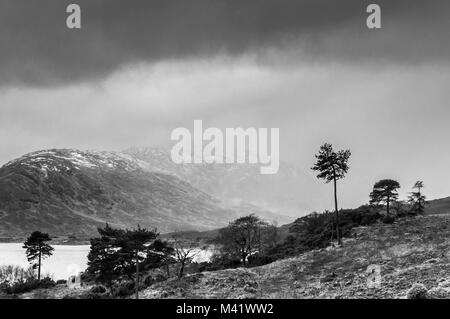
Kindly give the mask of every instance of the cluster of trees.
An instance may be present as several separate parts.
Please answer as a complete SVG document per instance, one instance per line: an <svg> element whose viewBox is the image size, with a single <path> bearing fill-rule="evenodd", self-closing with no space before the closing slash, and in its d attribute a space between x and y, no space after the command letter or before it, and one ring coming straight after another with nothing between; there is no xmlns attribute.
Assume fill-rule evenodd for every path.
<svg viewBox="0 0 450 319"><path fill-rule="evenodd" d="M217 257L216 263L221 262L226 268L239 265L250 266L269 262L313 249L322 248L334 243L335 238L338 245L342 245L342 238L350 235L353 227L372 224L380 220L386 223L392 222L395 218L391 210L395 210L395 217L424 213L426 198L422 191L425 184L421 181L417 181L414 185L407 202L398 201L400 183L391 179L384 179L375 183L372 191L369 195L369 204L353 209L338 209L337 182L344 178L349 170L350 150L344 150L334 151L332 144L327 143L321 146L316 156L316 162L312 169L317 172L317 177L328 183L333 182L334 206L334 212L326 211L320 214L315 212L296 220L289 229L289 233L283 240L279 240L276 227L271 226L252 215L238 219L222 230L218 241L221 246L220 261ZM258 263L252 263L252 257L258 259ZM234 264L230 260L237 260ZM386 213L382 214L385 207ZM228 260L227 264L223 259Z"/></svg>
<svg viewBox="0 0 450 319"><path fill-rule="evenodd" d="M101 283L109 289L111 295L115 295L114 288L124 281L133 283L136 298L139 298L139 291L142 286L141 284L143 276L150 271L158 268L165 269L167 279L171 276L170 271L171 265L176 269L178 278L182 278L185 272L186 266L193 261L194 258L199 251L197 245L187 241L179 239L176 236L169 241L164 241L158 238L159 234L156 229L148 230L139 226L135 229L116 229L108 225L103 228L98 228L100 237L91 239L91 247L88 256L88 267L85 274L86 279Z"/></svg>
<svg viewBox="0 0 450 319"><path fill-rule="evenodd" d="M148 230L139 226L135 229L117 229L107 225L103 228L98 228L99 237L90 239L91 246L88 256L88 267L84 274L84 279L101 284L108 288L111 295L115 295L114 288L124 281L133 283L133 287L137 298L144 273L156 268L165 268L166 275L170 278L170 265L179 264L177 276L181 278L184 273L186 265L192 261L197 252L196 247L192 244L174 238L171 243L159 239L159 234L156 229ZM26 240L23 245L27 258L31 265L33 276L29 276L24 280L19 280L20 287L13 291L24 291L23 286L38 288L50 281L54 282L48 277L41 279L41 272L43 260L53 255L54 248L48 242L52 240L49 234L35 231ZM12 288L8 286L9 291Z"/></svg>
<svg viewBox="0 0 450 319"><path fill-rule="evenodd" d="M134 283L136 298L138 298L142 271L146 271L153 268L160 267L172 262L172 256L174 249L165 242L158 239L159 235L155 229L149 230L138 226L137 229L128 230L116 229L107 225L103 228L98 228L100 237L91 239L91 248L88 257L88 263L87 274L93 280L104 285L113 293L114 284L125 278Z"/></svg>
<svg viewBox="0 0 450 319"><path fill-rule="evenodd" d="M337 192L337 181L344 178L349 169L348 161L351 155L350 150L346 150L334 151L331 144L326 143L321 146L316 157L317 161L311 169L318 172L317 178L325 180L326 183L333 182L334 188L334 195L335 213L334 228L336 235L338 245L342 245L342 232L340 228L339 214ZM402 205L398 203L398 190L400 186L399 182L391 179L384 179L374 183L373 190L369 195L370 199L370 204L374 206L386 205L386 221L391 221L390 210L393 203L397 203L399 207ZM424 206L426 203L426 198L421 191L424 186L423 181L417 181L413 187L415 191L411 192L408 201L411 206L411 213L415 214L424 212Z"/></svg>
<svg viewBox="0 0 450 319"><path fill-rule="evenodd" d="M389 179L385 179L379 181L374 185L373 190L370 194L370 203L373 205L378 205L382 204L386 205L386 211L387 217L390 217L390 213L392 204L395 204L397 213L399 213L403 203L398 201L398 189L400 188L400 184L397 181ZM424 183L422 181L418 181L413 185L413 190L408 197L409 211L412 214L420 214L424 213L426 202L426 196L422 192L422 188L424 187Z"/></svg>

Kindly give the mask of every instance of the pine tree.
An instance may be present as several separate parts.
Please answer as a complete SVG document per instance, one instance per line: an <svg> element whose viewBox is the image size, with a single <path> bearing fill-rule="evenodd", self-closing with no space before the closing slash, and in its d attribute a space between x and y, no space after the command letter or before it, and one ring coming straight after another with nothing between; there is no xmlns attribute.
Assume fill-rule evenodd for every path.
<svg viewBox="0 0 450 319"><path fill-rule="evenodd" d="M398 198L398 194L397 190L400 188L400 184L397 181L389 179L385 179L379 181L374 185L373 190L370 194L371 199L369 203L374 204L386 203L387 216L389 216L390 210L390 205L392 201L396 201Z"/></svg>
<svg viewBox="0 0 450 319"><path fill-rule="evenodd" d="M139 278L140 264L146 259L147 255L148 248L152 243L159 235L156 230L149 230L142 228L138 225L137 229L130 230L126 230L122 239L121 240L120 245L122 249L121 251L122 255L128 255L131 264L135 266L135 296L137 300L139 297Z"/></svg>
<svg viewBox="0 0 450 319"><path fill-rule="evenodd" d="M88 265L87 272L93 276L94 281L104 284L108 289L109 287L112 296L113 292L113 285L115 280L120 277L121 273L120 262L121 257L118 253L117 243L118 238L123 234L123 231L114 229L107 225L104 229L98 228L101 238L94 238L90 240L91 244L90 251L88 255Z"/></svg>
<svg viewBox="0 0 450 319"><path fill-rule="evenodd" d="M148 259L149 251L153 243L159 234L154 230L149 230L139 227L137 229L127 230L115 229L106 224L106 228L98 228L100 238L91 239L91 248L88 257L88 267L87 272L94 276L95 280L108 286L112 290L113 283L123 276L127 276L130 280L134 280L136 298L138 298L140 271L140 267L149 262L153 262L153 259ZM168 249L165 245L156 247Z"/></svg>
<svg viewBox="0 0 450 319"><path fill-rule="evenodd" d="M42 260L52 255L54 248L45 242L51 241L50 235L46 233L42 233L38 231L34 231L27 239L24 243L23 248L26 249L26 254L28 261L33 264L33 268L38 268L38 281L40 281L41 275L41 270Z"/></svg>
<svg viewBox="0 0 450 319"><path fill-rule="evenodd" d="M424 185L422 181L417 181L412 188L418 190L414 192L411 192L409 198L408 196L408 201L412 206L412 212L416 214L418 213L421 214L424 212L424 207L426 203L426 196L422 194L422 188L424 188Z"/></svg>
<svg viewBox="0 0 450 319"><path fill-rule="evenodd" d="M337 180L344 178L349 169L348 162L351 155L350 150L343 150L335 152L331 144L326 143L320 147L319 153L315 156L317 161L312 170L320 172L319 173L316 178L324 179L326 183L333 181L334 187L335 220L335 225L338 244L341 245L341 237L339 229L339 214L338 209L337 186Z"/></svg>

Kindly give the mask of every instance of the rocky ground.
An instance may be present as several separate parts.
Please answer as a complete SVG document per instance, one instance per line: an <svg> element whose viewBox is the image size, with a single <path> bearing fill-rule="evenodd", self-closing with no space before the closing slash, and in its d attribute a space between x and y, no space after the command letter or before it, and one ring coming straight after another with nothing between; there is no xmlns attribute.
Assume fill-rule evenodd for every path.
<svg viewBox="0 0 450 319"><path fill-rule="evenodd" d="M440 215L401 219L390 225L380 223L369 227L359 227L354 230L352 238L347 238L342 247L312 251L294 258L281 260L268 265L249 269L242 268L189 275L181 280L173 279L153 285L141 293L142 298L405 298L409 295L450 298L450 215Z"/></svg>

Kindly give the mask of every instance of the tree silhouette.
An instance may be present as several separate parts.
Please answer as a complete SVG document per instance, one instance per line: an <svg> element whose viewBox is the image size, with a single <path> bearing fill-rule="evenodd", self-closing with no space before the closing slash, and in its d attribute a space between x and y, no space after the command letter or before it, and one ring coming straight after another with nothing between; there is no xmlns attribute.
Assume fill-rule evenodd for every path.
<svg viewBox="0 0 450 319"><path fill-rule="evenodd" d="M148 247L146 260L144 265L147 269L151 269L159 267L164 267L166 272L167 278L170 278L170 265L176 263L175 250L167 241L163 241L159 239L157 239Z"/></svg>
<svg viewBox="0 0 450 319"><path fill-rule="evenodd" d="M339 227L339 214L338 209L337 186L337 180L344 178L349 169L348 162L351 155L350 150L342 150L335 152L331 144L326 143L321 146L317 155L315 155L317 161L312 170L320 172L319 173L316 178L324 179L326 183L333 181L334 187L335 218L335 225L338 244L341 245L341 237Z"/></svg>
<svg viewBox="0 0 450 319"><path fill-rule="evenodd" d="M427 197L422 194L421 189L425 187L422 181L418 181L414 184L413 189L417 189L417 191L413 192L411 192L409 197L408 198L408 202L413 205L412 206L412 211L415 213L423 213L424 211L424 206L426 203L426 198Z"/></svg>
<svg viewBox="0 0 450 319"><path fill-rule="evenodd" d="M123 276L135 281L135 290L136 298L138 298L140 271L141 265L145 267L150 267L149 263L155 263L160 261L153 258L148 258L150 254L159 253L155 250L159 247L168 248L165 246L154 247L153 244L158 235L156 230L148 230L140 227L130 230L115 229L106 224L106 228L98 228L100 238L91 239L91 248L88 257L88 267L87 272L92 275L96 281L103 283L112 290L113 282Z"/></svg>
<svg viewBox="0 0 450 319"><path fill-rule="evenodd" d="M181 279L184 274L185 266L193 261L194 257L200 252L197 248L197 244L193 242L189 242L181 240L175 237L173 242L174 246L175 257L178 262L180 266L178 273L178 278Z"/></svg>
<svg viewBox="0 0 450 319"><path fill-rule="evenodd" d="M224 251L241 259L243 265L246 266L248 256L258 251L261 251L265 240L272 240L271 236L265 238L266 230L271 226L267 223L263 221L258 217L252 214L237 219L229 224L228 226L220 230L218 241L221 244Z"/></svg>
<svg viewBox="0 0 450 319"><path fill-rule="evenodd" d="M50 235L46 233L42 233L37 230L30 235L24 243L23 248L26 249L26 253L28 261L33 264L33 268L38 268L38 282L41 277L41 268L42 260L52 255L54 248L45 242L51 241Z"/></svg>
<svg viewBox="0 0 450 319"><path fill-rule="evenodd" d="M113 293L113 288L114 280L120 276L119 256L117 253L116 243L111 237L105 236L101 236L103 237L91 239L91 244L90 251L88 255L88 267L87 272L93 276L94 281L104 284L110 290L111 296Z"/></svg>
<svg viewBox="0 0 450 319"><path fill-rule="evenodd" d="M137 229L130 230L126 230L123 237L120 240L119 245L122 249L120 254L127 256L132 265L134 264L135 268L135 296L137 300L139 297L139 268L140 264L146 259L146 255L147 249L151 244L159 235L156 230L149 230L142 228L138 225Z"/></svg>
<svg viewBox="0 0 450 319"><path fill-rule="evenodd" d="M400 185L397 181L389 179L381 180L374 184L373 190L370 194L370 199L371 197L370 204L376 204L385 203L387 211L387 216L389 216L390 208L390 202L398 200L398 193L397 191Z"/></svg>

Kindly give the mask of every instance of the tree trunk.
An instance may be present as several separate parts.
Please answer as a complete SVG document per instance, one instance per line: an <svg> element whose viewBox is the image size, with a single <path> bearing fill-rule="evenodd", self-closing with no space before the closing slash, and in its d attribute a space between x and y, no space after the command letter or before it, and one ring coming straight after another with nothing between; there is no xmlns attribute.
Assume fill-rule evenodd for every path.
<svg viewBox="0 0 450 319"><path fill-rule="evenodd" d="M114 293L113 284L111 283L109 283L109 289L111 297L115 296L114 295Z"/></svg>
<svg viewBox="0 0 450 319"><path fill-rule="evenodd" d="M421 200L421 189L419 186L418 191L418 199L419 213L422 213L423 209L422 203Z"/></svg>
<svg viewBox="0 0 450 319"><path fill-rule="evenodd" d="M338 244L339 245L341 245L342 244L341 239L339 225L339 215L338 208L337 189L337 183L335 175L333 179L334 183L334 192L335 210L335 215L336 233Z"/></svg>
<svg viewBox="0 0 450 319"><path fill-rule="evenodd" d="M139 263L138 252L136 252L136 270L135 287L135 298L138 299L139 299Z"/></svg>
<svg viewBox="0 0 450 319"><path fill-rule="evenodd" d="M178 276L179 280L180 279L183 277L185 262L181 262L181 265L180 270Z"/></svg>
<svg viewBox="0 0 450 319"><path fill-rule="evenodd" d="M39 252L38 267L38 281L40 281L41 273L41 247L39 247Z"/></svg>
<svg viewBox="0 0 450 319"><path fill-rule="evenodd" d="M167 278L170 278L170 270L169 265L170 264L166 263L166 268Z"/></svg>
<svg viewBox="0 0 450 319"><path fill-rule="evenodd" d="M390 203L390 197L388 194L387 199L387 217L389 217Z"/></svg>

